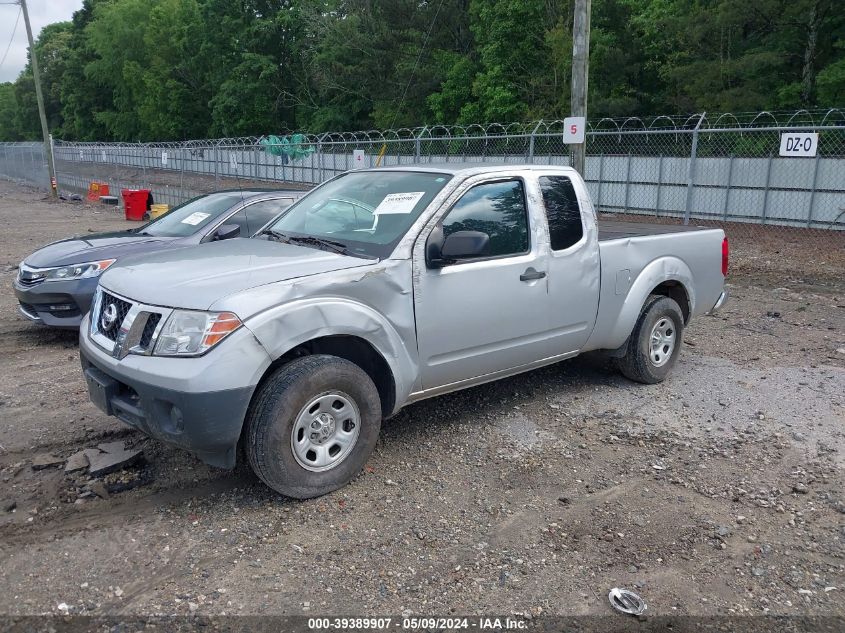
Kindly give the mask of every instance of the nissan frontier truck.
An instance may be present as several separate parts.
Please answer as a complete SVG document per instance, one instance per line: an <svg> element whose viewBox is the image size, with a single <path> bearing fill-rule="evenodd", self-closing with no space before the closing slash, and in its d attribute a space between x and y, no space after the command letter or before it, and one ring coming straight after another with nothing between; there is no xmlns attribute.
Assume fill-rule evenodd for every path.
<svg viewBox="0 0 845 633"><path fill-rule="evenodd" d="M606 350L626 378L642 383L659 383L667 377L680 354L684 329L693 318L718 309L724 301L729 248L722 229L599 220L582 178L572 168L536 165L493 165L475 163L380 168L343 173L316 188L251 239L231 239L119 261L101 276L90 312L79 330L81 359L92 401L106 413L152 437L182 447L212 465L231 469L242 454L260 479L276 491L295 498L316 497L343 487L360 472L377 441L382 421L410 403L527 371L593 350Z"/></svg>

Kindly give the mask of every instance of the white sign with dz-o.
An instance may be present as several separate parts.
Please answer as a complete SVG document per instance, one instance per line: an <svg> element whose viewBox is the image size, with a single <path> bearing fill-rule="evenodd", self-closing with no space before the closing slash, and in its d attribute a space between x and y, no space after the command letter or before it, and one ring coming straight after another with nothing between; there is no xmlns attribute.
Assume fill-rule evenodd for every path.
<svg viewBox="0 0 845 633"><path fill-rule="evenodd" d="M782 133L779 155L782 157L815 157L817 154L818 140L818 133L793 133Z"/></svg>

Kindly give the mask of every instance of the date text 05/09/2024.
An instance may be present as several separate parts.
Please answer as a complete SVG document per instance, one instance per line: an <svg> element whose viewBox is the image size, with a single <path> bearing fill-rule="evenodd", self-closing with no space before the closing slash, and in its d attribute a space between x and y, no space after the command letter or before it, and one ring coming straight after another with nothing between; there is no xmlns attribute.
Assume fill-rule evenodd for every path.
<svg viewBox="0 0 845 633"><path fill-rule="evenodd" d="M517 631L527 629L528 622L522 619L509 617L448 617L444 618L434 617L405 617L401 618L383 617L355 617L345 618L341 617L325 618L308 618L308 628L313 631L346 630L388 630L394 628L399 628L403 630L441 630L445 631L474 629L478 630L501 631L508 630Z"/></svg>

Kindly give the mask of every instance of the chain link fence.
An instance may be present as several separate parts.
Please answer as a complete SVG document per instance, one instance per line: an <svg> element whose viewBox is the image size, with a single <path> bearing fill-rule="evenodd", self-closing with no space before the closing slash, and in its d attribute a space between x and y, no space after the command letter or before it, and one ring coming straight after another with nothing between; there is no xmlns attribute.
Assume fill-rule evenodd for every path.
<svg viewBox="0 0 845 633"><path fill-rule="evenodd" d="M585 178L598 211L635 220L666 223L686 221L725 226L728 234L756 247L760 256L746 258L762 262L772 253L793 250L796 258L807 257L806 244L824 253L825 272L840 277L845 256L845 109L784 113L730 114L596 120L587 124ZM200 194L224 188L308 188L345 171L361 167L470 162L570 165L570 147L563 142L563 120L504 125L430 126L392 130L234 138L163 143L87 143L55 141L54 158L60 193L85 195L91 182L106 182L114 196L123 188L150 188L156 202L174 205ZM0 143L0 175L47 189L49 185L42 147L37 143ZM818 134L817 155L808 158L780 157L781 136L795 133Z"/></svg>
<svg viewBox="0 0 845 633"><path fill-rule="evenodd" d="M22 142L20 143L0 143L0 177L29 184L41 189L49 189L50 183L43 143L33 142Z"/></svg>

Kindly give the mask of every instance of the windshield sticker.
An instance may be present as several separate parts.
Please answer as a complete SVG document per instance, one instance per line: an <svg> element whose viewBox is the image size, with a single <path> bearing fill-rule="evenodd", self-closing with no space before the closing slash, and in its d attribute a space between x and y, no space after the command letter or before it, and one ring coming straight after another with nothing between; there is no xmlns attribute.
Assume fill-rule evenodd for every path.
<svg viewBox="0 0 845 633"><path fill-rule="evenodd" d="M208 213L199 212L195 212L182 220L181 223L190 225L195 226L199 224L209 217L211 215Z"/></svg>
<svg viewBox="0 0 845 633"><path fill-rule="evenodd" d="M425 192L407 192L403 193L398 193L388 194L382 201L374 211L374 215L391 214L408 214L412 212L417 203L425 194Z"/></svg>

